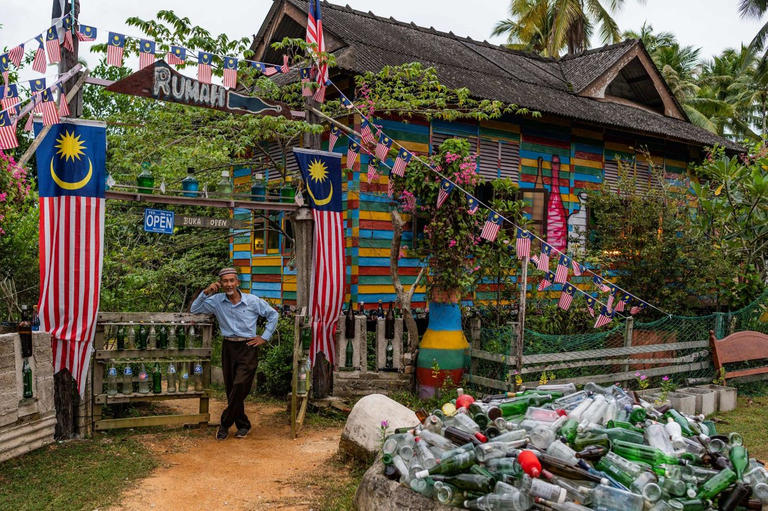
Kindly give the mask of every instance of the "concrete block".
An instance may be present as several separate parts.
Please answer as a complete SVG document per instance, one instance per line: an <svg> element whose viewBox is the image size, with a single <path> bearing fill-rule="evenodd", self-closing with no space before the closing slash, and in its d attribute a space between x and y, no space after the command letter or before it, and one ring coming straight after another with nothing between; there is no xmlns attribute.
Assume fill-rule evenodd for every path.
<svg viewBox="0 0 768 511"><path fill-rule="evenodd" d="M715 401L716 410L723 412L731 411L736 408L737 400L737 390L735 387L723 386L711 384L703 385L695 387L698 388L707 389L715 392L716 396Z"/></svg>
<svg viewBox="0 0 768 511"><path fill-rule="evenodd" d="M717 397L716 392L708 389L693 387L684 388L678 389L678 392L693 395L696 399L695 409L697 414L702 414L707 416L713 413L717 410L716 405L716 399Z"/></svg>
<svg viewBox="0 0 768 511"><path fill-rule="evenodd" d="M669 392L668 396L671 406L679 412L690 415L694 415L696 412L696 397L692 395L686 394L679 392Z"/></svg>

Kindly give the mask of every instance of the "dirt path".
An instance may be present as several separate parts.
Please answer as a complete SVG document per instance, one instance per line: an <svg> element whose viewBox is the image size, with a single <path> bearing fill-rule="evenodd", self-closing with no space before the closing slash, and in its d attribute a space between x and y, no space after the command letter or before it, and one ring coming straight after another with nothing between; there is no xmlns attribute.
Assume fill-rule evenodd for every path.
<svg viewBox="0 0 768 511"><path fill-rule="evenodd" d="M333 464L329 463L337 450L341 428L306 428L295 441L290 439L290 429L286 422L285 408L274 405L246 403L246 411L252 423L251 433L244 439L234 439L234 427L226 441L218 441L213 437L217 428L209 427L207 434L173 435L166 438L148 435L142 439L160 458L162 466L154 471L136 487L123 495L119 504L110 509L117 510L145 511L149 509L168 510L309 510L313 499L311 481L324 474L333 477ZM225 403L211 400L211 417L217 421ZM185 402L174 403L174 409L183 410Z"/></svg>

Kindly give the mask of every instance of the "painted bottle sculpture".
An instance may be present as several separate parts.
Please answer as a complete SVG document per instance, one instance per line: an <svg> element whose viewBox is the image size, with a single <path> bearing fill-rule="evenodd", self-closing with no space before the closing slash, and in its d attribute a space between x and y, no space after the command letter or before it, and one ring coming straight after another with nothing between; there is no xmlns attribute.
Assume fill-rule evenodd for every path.
<svg viewBox="0 0 768 511"><path fill-rule="evenodd" d="M567 217L563 203L561 198L559 185L560 157L553 154L551 164L551 187L547 207L547 225L546 230L547 234L546 238L548 243L554 248L564 253L567 246Z"/></svg>
<svg viewBox="0 0 768 511"><path fill-rule="evenodd" d="M430 313L428 327L421 339L417 365L417 380L419 384L419 393L421 398L429 398L433 396L437 388L441 387L444 381L452 380L454 384L458 385L462 377L464 369L467 365L467 351L469 346L461 326L461 312L458 304L460 296L459 291L450 292L442 290L432 290L432 300L429 305Z"/></svg>

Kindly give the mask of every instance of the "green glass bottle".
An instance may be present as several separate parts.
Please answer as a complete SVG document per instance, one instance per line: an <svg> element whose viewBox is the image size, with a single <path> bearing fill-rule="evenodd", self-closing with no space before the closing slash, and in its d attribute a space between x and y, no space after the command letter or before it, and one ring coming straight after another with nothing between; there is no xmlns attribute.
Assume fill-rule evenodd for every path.
<svg viewBox="0 0 768 511"><path fill-rule="evenodd" d="M572 444L576 437L578 432L578 421L574 419L568 419L561 427L559 432L566 440L570 444Z"/></svg>
<svg viewBox="0 0 768 511"><path fill-rule="evenodd" d="M460 489L485 493L492 491L496 481L493 477L489 477L484 475L468 473L464 473L451 476L441 475L434 475L430 477L435 481L439 481L450 484Z"/></svg>
<svg viewBox="0 0 768 511"><path fill-rule="evenodd" d="M632 409L630 413L629 418L630 423L635 424L645 421L647 414L645 409L641 407L637 406Z"/></svg>
<svg viewBox="0 0 768 511"><path fill-rule="evenodd" d="M136 339L137 349L142 350L146 350L147 348L148 334L148 330L146 325L142 324L139 327L138 333Z"/></svg>
<svg viewBox="0 0 768 511"><path fill-rule="evenodd" d="M683 435L689 437L694 435L694 432L691 428L689 423L687 419L680 414L676 409L670 408L664 415L665 418L672 418L676 423L680 425Z"/></svg>
<svg viewBox="0 0 768 511"><path fill-rule="evenodd" d="M117 330L116 339L116 349L119 351L123 351L125 348L126 336L125 327L124 325L120 325Z"/></svg>
<svg viewBox="0 0 768 511"><path fill-rule="evenodd" d="M221 171L221 178L217 181L216 186L217 193L222 196L227 197L231 196L233 192L233 187L230 178L228 169Z"/></svg>
<svg viewBox="0 0 768 511"><path fill-rule="evenodd" d="M312 337L312 330L310 325L301 329L301 333L302 349L305 351L310 349Z"/></svg>
<svg viewBox="0 0 768 511"><path fill-rule="evenodd" d="M503 417L509 417L519 415L523 415L530 406L538 406L552 400L548 395L529 394L518 398L515 398L511 401L499 404Z"/></svg>
<svg viewBox="0 0 768 511"><path fill-rule="evenodd" d="M578 434L573 443L573 448L580 451L589 446L593 446L598 445L607 447L611 447L611 442L606 434L593 432L586 432L588 433Z"/></svg>
<svg viewBox="0 0 768 511"><path fill-rule="evenodd" d="M597 434L604 434L612 441L621 440L627 442L639 444L645 443L644 434L631 430L618 427L610 428L598 428L592 427L586 432Z"/></svg>
<svg viewBox="0 0 768 511"><path fill-rule="evenodd" d="M152 372L152 393L158 394L162 392L162 373L158 362L155 362Z"/></svg>
<svg viewBox="0 0 768 511"><path fill-rule="evenodd" d="M291 176L286 176L285 182L280 191L280 202L285 203L293 203L295 199L295 193L296 191L293 185Z"/></svg>
<svg viewBox="0 0 768 511"><path fill-rule="evenodd" d="M729 459L738 479L741 480L749 464L749 459L747 451L742 444L736 444L731 446L729 453Z"/></svg>
<svg viewBox="0 0 768 511"><path fill-rule="evenodd" d="M636 432L641 434L644 432L642 428L639 428L628 422L621 421L615 420L609 420L606 424L607 428L610 429L619 428L628 430Z"/></svg>
<svg viewBox="0 0 768 511"><path fill-rule="evenodd" d="M463 452L452 457L444 459L431 468L427 470L418 471L415 475L416 479L434 475L452 475L460 473L467 469L477 462L474 450Z"/></svg>
<svg viewBox="0 0 768 511"><path fill-rule="evenodd" d="M667 455L659 449L646 445L637 444L618 440L613 443L612 450L617 454L627 459L646 463L655 467L665 464L675 465L679 464L678 459L673 456Z"/></svg>
<svg viewBox="0 0 768 511"><path fill-rule="evenodd" d="M156 349L167 349L168 345L168 329L167 325L162 325L157 329L156 340Z"/></svg>
<svg viewBox="0 0 768 511"><path fill-rule="evenodd" d="M716 496L737 480L737 476L735 472L727 468L726 468L705 482L699 487L699 491L696 497L698 499L711 499Z"/></svg>
<svg viewBox="0 0 768 511"><path fill-rule="evenodd" d="M186 342L187 338L186 333L186 329L183 320L180 325L176 327L176 333L177 349L182 350L186 349Z"/></svg>
<svg viewBox="0 0 768 511"><path fill-rule="evenodd" d="M150 164L147 160L141 163L142 171L137 177L138 192L146 194L152 194L154 186L154 177L150 170Z"/></svg>
<svg viewBox="0 0 768 511"><path fill-rule="evenodd" d="M711 508L712 503L705 499L695 499L677 500L682 505L683 511L706 511Z"/></svg>
<svg viewBox="0 0 768 511"><path fill-rule="evenodd" d="M24 399L33 397L33 377L31 367L29 363L28 358L25 358L23 362L22 372L23 380L23 395Z"/></svg>

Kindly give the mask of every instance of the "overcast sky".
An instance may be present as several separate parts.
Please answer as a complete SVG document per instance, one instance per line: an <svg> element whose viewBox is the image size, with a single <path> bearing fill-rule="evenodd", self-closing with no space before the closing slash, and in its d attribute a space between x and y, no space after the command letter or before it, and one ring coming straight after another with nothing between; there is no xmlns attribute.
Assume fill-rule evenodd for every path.
<svg viewBox="0 0 768 511"><path fill-rule="evenodd" d="M737 15L737 0L646 0L645 4L637 0L625 0L624 8L615 17L621 30L638 30L646 19L657 30L674 32L682 43L702 48L701 56L707 58L729 47L737 47L743 42L748 43L765 20L744 20ZM81 0L81 22L99 28L99 43L105 40L107 31L111 30L135 36L141 35L137 29L123 24L126 18L135 15L149 20L160 9L170 9L207 29L214 34L226 32L230 38L251 36L257 32L272 2L268 0L227 0L216 2L208 0L140 0L129 2L114 0ZM387 0L338 0L357 9L422 25L477 39L500 43L505 42L500 38L491 38L490 33L495 22L507 16L508 0ZM0 0L0 47L11 47L38 34L49 26L52 0ZM36 78L36 72L24 70L20 79Z"/></svg>

